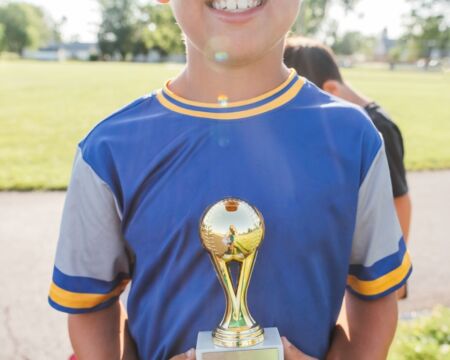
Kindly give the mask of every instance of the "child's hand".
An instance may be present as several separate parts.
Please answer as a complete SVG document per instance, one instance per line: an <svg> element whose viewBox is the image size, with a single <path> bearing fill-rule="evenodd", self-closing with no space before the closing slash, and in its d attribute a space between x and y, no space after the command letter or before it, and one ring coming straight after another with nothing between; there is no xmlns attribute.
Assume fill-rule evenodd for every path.
<svg viewBox="0 0 450 360"><path fill-rule="evenodd" d="M288 341L286 337L282 337L282 339L284 350L284 356L285 360L318 360L305 354L298 349ZM171 358L170 360L195 360L195 351L196 350L192 349L187 352L176 356Z"/></svg>
<svg viewBox="0 0 450 360"><path fill-rule="evenodd" d="M288 341L286 337L282 337L282 339L284 350L284 359L287 360L318 360L305 354L298 349Z"/></svg>
<svg viewBox="0 0 450 360"><path fill-rule="evenodd" d="M173 357L169 360L195 360L196 356L195 355L195 349L191 349L184 353Z"/></svg>

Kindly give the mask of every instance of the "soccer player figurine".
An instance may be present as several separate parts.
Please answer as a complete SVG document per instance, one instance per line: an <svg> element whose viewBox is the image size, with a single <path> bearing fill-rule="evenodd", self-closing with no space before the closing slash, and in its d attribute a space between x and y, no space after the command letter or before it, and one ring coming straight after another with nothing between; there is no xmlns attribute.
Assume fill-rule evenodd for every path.
<svg viewBox="0 0 450 360"><path fill-rule="evenodd" d="M404 284L411 271L411 265L393 203L388 165L382 137L362 110L323 92L283 64L285 38L299 11L300 0L171 0L170 5L186 38L187 64L181 73L162 87L122 108L98 124L79 143L66 198L49 300L53 307L69 314L70 337L78 359L183 359L195 357L195 351L184 352L195 346L197 333L215 328L220 321L224 306L223 292L199 239L198 223L206 207L224 198L234 197L250 202L265 215L265 240L261 245L248 294L248 304L254 318L265 327L276 327L284 337L285 359L384 359L398 323L395 291ZM346 328L337 321L345 293L347 310ZM126 312L117 298L131 280Z"/></svg>

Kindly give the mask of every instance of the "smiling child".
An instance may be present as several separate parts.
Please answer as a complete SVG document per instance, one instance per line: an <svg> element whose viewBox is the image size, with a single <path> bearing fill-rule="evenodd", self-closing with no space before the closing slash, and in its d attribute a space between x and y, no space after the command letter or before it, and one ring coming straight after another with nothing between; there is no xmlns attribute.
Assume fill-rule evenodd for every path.
<svg viewBox="0 0 450 360"><path fill-rule="evenodd" d="M385 357L395 331L397 316L395 293L412 271L395 212L383 142L372 123L362 111L323 92L282 64L285 38L299 11L300 1L289 0L173 0L169 3L186 38L187 64L181 73L158 90L135 101L102 121L79 143L65 205L49 300L56 309L69 313L69 327L72 344L79 359L168 359L195 346L198 332L215 328L223 314L224 298L211 263L199 240L198 223L204 210L214 202L230 196L244 199L258 208L265 218L266 234L258 255L249 291L249 306L256 321L265 327L277 327L282 335L290 339L290 345L286 342L286 359L326 358L331 359L381 359ZM336 324L344 293L346 297L348 329ZM117 298L130 280L131 284L126 313ZM192 352L177 357L189 358Z"/></svg>

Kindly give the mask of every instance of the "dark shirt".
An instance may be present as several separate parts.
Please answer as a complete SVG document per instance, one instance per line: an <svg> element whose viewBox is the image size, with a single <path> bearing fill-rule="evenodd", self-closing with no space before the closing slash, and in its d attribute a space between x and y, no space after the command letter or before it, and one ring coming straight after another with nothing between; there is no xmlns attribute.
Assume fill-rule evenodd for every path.
<svg viewBox="0 0 450 360"><path fill-rule="evenodd" d="M402 135L398 127L377 103L371 103L364 108L383 137L385 144L386 152L390 173L394 197L399 197L408 193L408 188L404 163L404 147Z"/></svg>

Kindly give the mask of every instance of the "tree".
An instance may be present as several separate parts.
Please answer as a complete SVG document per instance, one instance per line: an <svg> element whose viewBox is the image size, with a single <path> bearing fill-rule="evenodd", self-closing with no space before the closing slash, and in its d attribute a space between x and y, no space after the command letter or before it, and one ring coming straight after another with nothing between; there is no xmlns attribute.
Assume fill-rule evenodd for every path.
<svg viewBox="0 0 450 360"><path fill-rule="evenodd" d="M50 25L51 24L50 28L52 40L55 43L59 43L63 42L62 35L62 29L67 22L67 16L62 16L59 21L56 21L52 19L49 20Z"/></svg>
<svg viewBox="0 0 450 360"><path fill-rule="evenodd" d="M362 49L365 39L363 35L359 32L352 31L345 33L342 37L338 37L332 46L333 51L337 54L342 55L352 55Z"/></svg>
<svg viewBox="0 0 450 360"><path fill-rule="evenodd" d="M147 54L150 49L158 51L160 55L165 56L169 54L178 54L184 52L184 47L181 30L178 26L170 8L166 6L161 6L145 5L140 8L141 16L137 39L134 51L135 54Z"/></svg>
<svg viewBox="0 0 450 360"><path fill-rule="evenodd" d="M132 52L137 30L137 13L138 9L136 0L98 0L101 9L102 19L98 36L99 46L102 54L112 56L118 53L123 61L128 55Z"/></svg>
<svg viewBox="0 0 450 360"><path fill-rule="evenodd" d="M0 53L4 50L5 46L5 37L4 30L5 28L3 24L0 24Z"/></svg>
<svg viewBox="0 0 450 360"><path fill-rule="evenodd" d="M415 48L419 57L430 59L433 50L440 50L441 56L445 56L450 49L450 22L446 14L450 14L450 2L447 0L408 0L412 8L407 25L408 31L403 41L410 44L410 47Z"/></svg>
<svg viewBox="0 0 450 360"><path fill-rule="evenodd" d="M299 17L295 24L292 32L307 36L316 34L320 27L326 17L327 9L331 4L333 0L305 0L302 2L302 6ZM351 10L358 1L359 0L334 0L343 5L346 11Z"/></svg>
<svg viewBox="0 0 450 360"><path fill-rule="evenodd" d="M24 49L28 47L35 48L40 46L51 39L52 31L48 22L49 18L40 7L25 3L8 3L0 8L0 23L4 29L4 48L5 50L22 54Z"/></svg>

